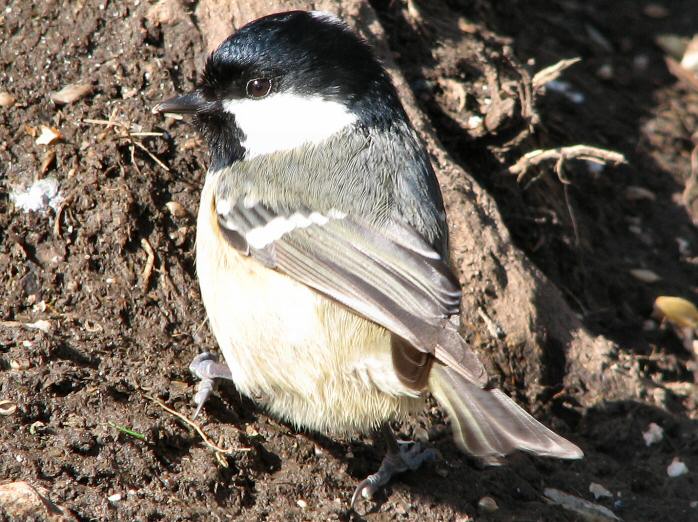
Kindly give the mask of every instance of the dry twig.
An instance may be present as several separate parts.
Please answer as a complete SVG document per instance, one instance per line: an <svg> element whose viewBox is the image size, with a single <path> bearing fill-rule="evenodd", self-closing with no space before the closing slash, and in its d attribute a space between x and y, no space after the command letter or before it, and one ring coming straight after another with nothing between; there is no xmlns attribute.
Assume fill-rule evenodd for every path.
<svg viewBox="0 0 698 522"><path fill-rule="evenodd" d="M564 162L571 159L584 160L600 164L609 164L616 165L626 163L625 157L620 153L586 145L575 145L573 146L563 147L552 149L531 151L523 156L513 165L508 168L509 173L517 175L517 181L520 182L528 171L533 167L550 160L556 160L555 172L562 183L569 184L569 180L564 175L563 168Z"/></svg>
<svg viewBox="0 0 698 522"><path fill-rule="evenodd" d="M199 424L173 409L168 407L161 401L151 396L145 395L146 398L154 403L167 412L173 415L195 430L203 440L205 444L217 453L229 455L235 452L244 452L251 451L252 448L239 447L231 448L224 448L216 444L208 437Z"/></svg>
<svg viewBox="0 0 698 522"><path fill-rule="evenodd" d="M152 273L155 261L155 255L154 251L152 247L146 238L141 238L141 246L146 253L147 257L146 263L142 273L143 281L143 289L147 291Z"/></svg>
<svg viewBox="0 0 698 522"><path fill-rule="evenodd" d="M581 61L581 58L578 57L574 58L561 60L558 62L537 72L533 77L531 82L533 89L537 91L544 87L548 83L558 78L564 70Z"/></svg>
<svg viewBox="0 0 698 522"><path fill-rule="evenodd" d="M137 169L134 155L136 147L144 152L160 167L167 172L171 170L140 141L133 139L136 137L162 137L165 133L157 132L149 132L131 131L132 125L114 119L115 113L114 111L108 120L100 119L83 119L81 122L96 125L103 125L110 129L120 129L121 132L116 131L117 138L126 139L130 142L130 145L132 162ZM101 139L107 134L103 133Z"/></svg>

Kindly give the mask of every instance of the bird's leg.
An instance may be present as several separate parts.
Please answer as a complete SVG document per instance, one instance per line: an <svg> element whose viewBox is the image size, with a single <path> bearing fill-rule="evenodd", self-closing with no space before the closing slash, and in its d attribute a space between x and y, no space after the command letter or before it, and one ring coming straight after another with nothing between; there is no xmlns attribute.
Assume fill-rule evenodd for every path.
<svg viewBox="0 0 698 522"><path fill-rule="evenodd" d="M197 406L193 418L197 416L213 390L215 383L215 379L223 379L232 380L232 376L229 367L224 363L219 363L216 355L210 352L205 352L196 356L189 365L189 369L195 376L201 380L197 387L197 392L194 397L194 402Z"/></svg>
<svg viewBox="0 0 698 522"><path fill-rule="evenodd" d="M389 425L385 423L380 429L387 446L387 452L377 472L370 475L357 486L352 497L351 506L353 508L360 496L369 500L376 492L390 481L394 475L410 470L416 470L425 462L437 460L438 452L432 448L422 449L419 443L397 441Z"/></svg>

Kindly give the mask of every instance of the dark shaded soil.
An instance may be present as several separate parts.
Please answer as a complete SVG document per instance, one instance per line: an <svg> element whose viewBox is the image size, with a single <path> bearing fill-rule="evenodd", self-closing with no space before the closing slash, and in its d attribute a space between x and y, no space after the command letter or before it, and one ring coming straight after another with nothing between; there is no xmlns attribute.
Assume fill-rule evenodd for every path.
<svg viewBox="0 0 698 522"><path fill-rule="evenodd" d="M69 509L79 520L347 520L347 500L356 482L377 468L382 454L364 441L334 441L296 432L261 413L227 386L207 406L200 420L210 438L222 446L245 448L220 462L195 432L147 398L152 396L189 415L194 384L186 366L196 353L213 348L194 273L194 219L206 163L206 152L189 127L160 120L149 113L156 101L192 84L204 56L203 39L189 16L162 25L146 19L151 3L103 1L62 5L51 2L0 2L0 89L16 97L15 106L0 109L0 398L18 404L15 414L0 417L0 482L23 479L47 487L53 501ZM667 9L664 17L647 16L647 3L628 0L608 2L450 0L418 21L398 2L374 1L399 62L451 154L494 194L517 243L560 288L591 331L610 337L632 355L648 379L644 397L659 407L634 402L601 404L591 410L530 405L547 423L582 446L587 459L570 463L513 455L508 466L480 470L455 450L441 414L434 408L402 427L401 436L429 440L445 457L441 462L401 477L370 505L366 520L576 520L575 516L543 501L543 489L550 486L591 500L590 482L602 483L615 498L598 500L625 520L698 520L698 425L690 356L673 332L648 322L656 295L679 295L698 302L698 218L681 196L690 178L698 115L698 93L671 77L655 38L664 33L690 37L698 19L698 4L690 0L652 3ZM486 62L507 78L519 74L501 52L508 45L532 73L563 58L583 58L561 78L585 96L582 104L550 89L535 102L540 121L531 134L526 119L517 113L489 133L473 132L467 123L486 94ZM519 183L504 170L528 150L587 143L625 153L629 166L592 172L584 163L568 163L569 185L561 184L548 164ZM23 212L10 202L9 193L39 177L57 178L64 200L58 211ZM63 108L52 104L48 95L71 83L92 83L93 93ZM41 124L58 128L65 139L48 147L34 143ZM667 435L662 443L646 448L641 435L651 421L663 426ZM667 478L666 466L678 455L691 472L676 479ZM496 499L500 510L488 515L477 512L478 500L486 494ZM640 282L629 273L641 267L662 277L654 284ZM648 188L655 199L628 198L628 186ZM459 82L467 93L463 109L457 96L444 80ZM25 326L39 320L49 321L45 332ZM150 276L144 275L151 247L155 260ZM56 158L41 172L48 149ZM169 211L169 202L177 202L185 211ZM459 36L445 40L460 23Z"/></svg>

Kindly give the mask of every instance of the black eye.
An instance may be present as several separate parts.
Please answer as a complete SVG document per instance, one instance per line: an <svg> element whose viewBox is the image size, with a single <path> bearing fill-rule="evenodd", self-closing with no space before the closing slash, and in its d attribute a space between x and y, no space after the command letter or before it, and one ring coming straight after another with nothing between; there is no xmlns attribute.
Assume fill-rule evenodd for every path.
<svg viewBox="0 0 698 522"><path fill-rule="evenodd" d="M250 98L262 98L269 94L270 90L271 92L272 83L271 79L265 78L256 78L258 79L253 79L247 82L246 87L246 95Z"/></svg>

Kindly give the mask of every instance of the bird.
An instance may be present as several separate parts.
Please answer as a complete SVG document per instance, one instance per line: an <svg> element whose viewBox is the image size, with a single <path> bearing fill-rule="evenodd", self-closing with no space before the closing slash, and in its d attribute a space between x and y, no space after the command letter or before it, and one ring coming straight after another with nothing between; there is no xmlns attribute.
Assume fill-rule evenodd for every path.
<svg viewBox="0 0 698 522"><path fill-rule="evenodd" d="M378 470L357 485L349 504L371 497L397 474L435 459L435 450L397 441L389 424L423 408L430 393L444 409L450 421L456 445L467 454L487 460L500 458L516 450L563 459L582 459L581 449L541 424L491 382L484 367L459 330L462 288L450 265L447 218L440 188L427 151L410 122L387 72L368 43L336 15L314 11L289 11L258 18L233 33L208 56L200 82L192 91L161 102L152 109L154 113L187 115L208 146L210 163L202 189L196 230L196 269L208 321L225 361L221 363L213 352L202 352L189 365L200 382L194 400L197 414L219 379L232 380L237 390L293 426L330 436L383 435L388 448Z"/></svg>

